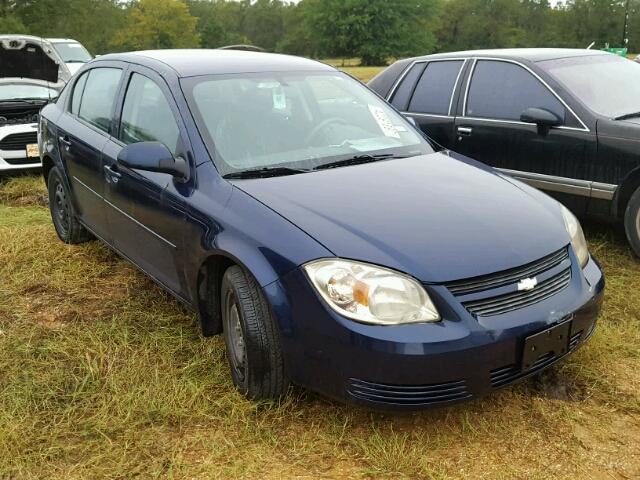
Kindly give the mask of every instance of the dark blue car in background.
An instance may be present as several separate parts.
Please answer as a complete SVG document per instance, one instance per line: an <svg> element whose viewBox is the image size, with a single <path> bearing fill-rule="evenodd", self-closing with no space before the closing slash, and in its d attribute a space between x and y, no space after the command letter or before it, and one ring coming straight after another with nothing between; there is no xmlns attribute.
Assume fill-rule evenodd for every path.
<svg viewBox="0 0 640 480"><path fill-rule="evenodd" d="M410 408L451 403L487 393L547 367L577 348L594 330L604 288L603 272L589 254L580 224L570 212L548 196L493 169L449 151L437 152L415 127L364 85L329 66L299 58L250 52L196 50L142 52L104 56L87 64L72 80L56 103L43 108L38 136L54 226L62 241L75 244L97 236L198 313L204 335L224 334L233 382L250 399L277 398L291 382L339 399L373 406Z"/></svg>

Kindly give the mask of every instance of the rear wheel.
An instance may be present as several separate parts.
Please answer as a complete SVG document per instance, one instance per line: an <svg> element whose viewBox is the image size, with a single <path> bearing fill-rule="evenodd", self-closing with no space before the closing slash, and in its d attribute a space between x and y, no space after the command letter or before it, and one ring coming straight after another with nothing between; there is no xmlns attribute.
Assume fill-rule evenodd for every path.
<svg viewBox="0 0 640 480"><path fill-rule="evenodd" d="M88 241L91 237L90 234L78 220L75 214L69 193L65 185L60 172L57 167L53 167L50 171L48 177L48 190L50 211L55 230L59 238L64 242L70 244L76 244Z"/></svg>
<svg viewBox="0 0 640 480"><path fill-rule="evenodd" d="M628 204L625 212L624 223L626 234L629 242L636 255L640 258L640 188L635 191Z"/></svg>
<svg viewBox="0 0 640 480"><path fill-rule="evenodd" d="M225 272L221 287L223 333L233 382L238 390L250 400L275 399L285 394L289 383L284 372L284 366L278 328L260 288L251 275L238 266L232 266Z"/></svg>

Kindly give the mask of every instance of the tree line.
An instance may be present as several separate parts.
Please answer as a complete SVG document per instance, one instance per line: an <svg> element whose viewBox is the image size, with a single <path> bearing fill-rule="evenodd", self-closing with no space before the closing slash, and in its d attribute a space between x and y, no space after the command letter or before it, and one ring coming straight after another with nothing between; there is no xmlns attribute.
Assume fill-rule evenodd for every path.
<svg viewBox="0 0 640 480"><path fill-rule="evenodd" d="M446 51L488 48L524 47L569 47L584 48L594 42L596 48L623 46L627 38L630 51L640 51L640 0L566 0L553 5L547 0L302 0L298 2L278 0L0 0L0 33L26 33L46 37L70 37L79 40L94 54L153 48L213 48L234 44L252 44L271 51L321 58L359 57L364 65L382 65L391 58Z"/></svg>

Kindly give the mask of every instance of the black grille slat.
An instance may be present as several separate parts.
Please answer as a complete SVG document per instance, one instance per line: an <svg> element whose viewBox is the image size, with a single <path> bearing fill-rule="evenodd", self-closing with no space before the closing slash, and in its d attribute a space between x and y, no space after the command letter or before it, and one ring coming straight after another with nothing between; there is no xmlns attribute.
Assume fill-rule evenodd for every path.
<svg viewBox="0 0 640 480"><path fill-rule="evenodd" d="M581 331L577 333L573 335L572 335L569 341L569 349L572 350L578 345L581 339L582 335L582 331Z"/></svg>
<svg viewBox="0 0 640 480"><path fill-rule="evenodd" d="M466 295L507 285L529 277L534 277L554 267L569 258L568 249L564 248L537 261L524 266L492 274L459 281L450 282L444 285L456 296Z"/></svg>
<svg viewBox="0 0 640 480"><path fill-rule="evenodd" d="M550 279L537 285L534 289L527 291L522 291L485 299L463 303L463 306L472 314L478 316L489 316L502 314L525 307L544 300L558 293L569 285L571 278L571 269L569 268Z"/></svg>
<svg viewBox="0 0 640 480"><path fill-rule="evenodd" d="M412 405L421 405L448 402L470 398L471 396L467 389L466 382L464 381L449 382L441 384L421 385L395 385L375 383L357 379L351 379L351 384L349 388L349 393L356 398L374 402L391 404Z"/></svg>
<svg viewBox="0 0 640 480"><path fill-rule="evenodd" d="M25 150L28 144L37 144L37 132L26 132L24 133L9 134L0 141L0 150L10 151Z"/></svg>

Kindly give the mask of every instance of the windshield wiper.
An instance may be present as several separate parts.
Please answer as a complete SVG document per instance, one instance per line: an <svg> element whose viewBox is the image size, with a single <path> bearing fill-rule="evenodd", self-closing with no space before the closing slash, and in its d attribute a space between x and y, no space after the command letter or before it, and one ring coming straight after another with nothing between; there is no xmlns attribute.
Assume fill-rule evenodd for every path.
<svg viewBox="0 0 640 480"><path fill-rule="evenodd" d="M624 120L633 118L640 117L640 112L634 112L636 113L632 113L619 116L614 118L614 120Z"/></svg>
<svg viewBox="0 0 640 480"><path fill-rule="evenodd" d="M286 167L263 167L265 168L253 169L230 173L222 176L226 179L242 179L261 178L281 176L291 175L309 172L311 170Z"/></svg>
<svg viewBox="0 0 640 480"><path fill-rule="evenodd" d="M32 99L1 99L0 103L25 103L31 105L39 105L42 103L46 103L50 99L38 99L40 100Z"/></svg>
<svg viewBox="0 0 640 480"><path fill-rule="evenodd" d="M344 166L356 165L375 162L388 159L393 159L408 158L405 156L400 156L392 154L362 154L347 158L317 166L312 170L321 170L341 167Z"/></svg>

